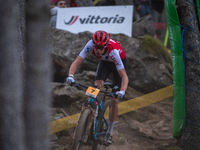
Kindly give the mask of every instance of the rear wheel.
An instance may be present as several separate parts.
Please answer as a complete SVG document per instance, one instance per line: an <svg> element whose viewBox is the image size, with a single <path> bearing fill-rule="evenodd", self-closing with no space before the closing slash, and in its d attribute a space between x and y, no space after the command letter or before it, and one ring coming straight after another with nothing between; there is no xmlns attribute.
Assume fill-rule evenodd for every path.
<svg viewBox="0 0 200 150"><path fill-rule="evenodd" d="M78 126L77 126L74 140L72 144L72 150L81 150L82 147L84 143L83 142L85 137L85 133L86 131L87 125L91 117L91 110L89 109L85 109L79 121Z"/></svg>
<svg viewBox="0 0 200 150"><path fill-rule="evenodd" d="M98 126L97 133L106 132L107 130L108 129L104 120L101 116L99 122ZM104 114L105 116L106 109L110 106L111 102L111 100L107 100L104 104L104 105L101 112L104 117L105 117ZM97 141L93 141L93 143L92 150L97 150L98 141L97 143ZM105 146L102 146L101 150L105 150ZM103 137L100 139L101 143L103 142Z"/></svg>

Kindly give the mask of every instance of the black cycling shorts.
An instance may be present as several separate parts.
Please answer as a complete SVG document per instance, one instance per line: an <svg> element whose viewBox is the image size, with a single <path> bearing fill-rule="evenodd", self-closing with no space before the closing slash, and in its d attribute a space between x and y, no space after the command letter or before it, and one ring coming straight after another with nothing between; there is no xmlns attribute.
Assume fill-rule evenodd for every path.
<svg viewBox="0 0 200 150"><path fill-rule="evenodd" d="M113 73L113 77L112 77L114 88L112 91L113 92L119 91L121 87L121 84L122 80L118 72L114 63L112 62L111 62L100 60L98 66L95 78L95 80L103 80L105 82L108 77L111 73ZM125 71L127 68L127 61L126 57L122 60L124 67Z"/></svg>

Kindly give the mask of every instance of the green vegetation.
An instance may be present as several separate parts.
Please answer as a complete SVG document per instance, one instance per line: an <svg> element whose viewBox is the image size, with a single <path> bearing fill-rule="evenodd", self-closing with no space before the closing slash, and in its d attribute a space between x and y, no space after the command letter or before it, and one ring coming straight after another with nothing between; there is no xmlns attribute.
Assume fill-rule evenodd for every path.
<svg viewBox="0 0 200 150"><path fill-rule="evenodd" d="M162 56L166 62L171 64L172 62L171 58L166 47L164 47L163 43L159 40L147 35L147 36L144 37L142 41L142 49L146 52L153 55L158 56Z"/></svg>

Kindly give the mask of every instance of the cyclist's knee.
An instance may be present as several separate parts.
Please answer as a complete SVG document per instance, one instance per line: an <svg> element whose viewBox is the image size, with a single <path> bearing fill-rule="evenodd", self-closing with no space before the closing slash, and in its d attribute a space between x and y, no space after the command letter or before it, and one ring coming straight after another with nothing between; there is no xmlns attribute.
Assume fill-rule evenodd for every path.
<svg viewBox="0 0 200 150"><path fill-rule="evenodd" d="M95 85L96 85L98 89L102 89L104 84L104 81L102 80L97 80L95 81Z"/></svg>

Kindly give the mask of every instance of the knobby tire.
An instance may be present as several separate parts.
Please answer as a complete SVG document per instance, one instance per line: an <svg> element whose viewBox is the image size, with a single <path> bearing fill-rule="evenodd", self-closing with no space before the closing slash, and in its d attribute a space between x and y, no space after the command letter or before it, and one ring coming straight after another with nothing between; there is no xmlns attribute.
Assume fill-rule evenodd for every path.
<svg viewBox="0 0 200 150"><path fill-rule="evenodd" d="M90 119L91 115L91 110L89 109L85 109L79 121L76 131L74 140L72 144L72 150L81 150L83 143L83 141L81 144L80 140L82 140L85 135L86 130L88 121Z"/></svg>
<svg viewBox="0 0 200 150"><path fill-rule="evenodd" d="M107 100L107 102L106 100L104 104L101 112L103 116L104 116L106 109L110 106L111 102L111 100ZM100 131L100 129L104 122L103 118L101 117L99 121L97 132L98 134ZM98 142L94 140L93 142L92 149L93 150L97 150L97 148ZM102 150L104 149L105 150L105 148L102 148Z"/></svg>

